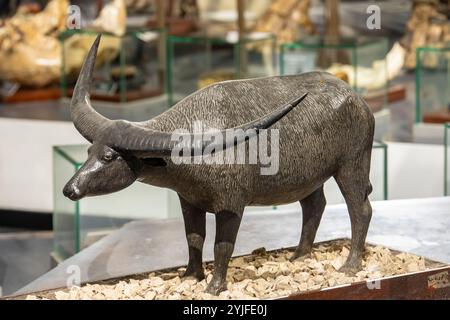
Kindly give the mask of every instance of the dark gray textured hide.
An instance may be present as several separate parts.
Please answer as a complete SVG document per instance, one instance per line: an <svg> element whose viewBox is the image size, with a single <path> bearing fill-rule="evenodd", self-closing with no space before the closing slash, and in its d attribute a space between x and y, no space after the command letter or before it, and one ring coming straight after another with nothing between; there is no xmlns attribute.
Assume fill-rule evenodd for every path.
<svg viewBox="0 0 450 320"><path fill-rule="evenodd" d="M209 127L221 129L234 127L253 120L274 110L282 104L307 92L310 93L300 105L271 127L280 130L280 164L278 174L271 176L260 175L260 167L253 165L174 165L169 159L165 168L152 168L148 173L142 175L142 182L173 189L183 196L187 201L208 211L216 213L223 210L240 211L247 205L270 205L288 203L303 199L317 189L343 165L358 159L369 158L372 146L374 123L373 115L364 101L345 83L329 74L321 72L313 72L299 75L232 81L215 84L193 94L183 100L166 112L144 124L150 128L169 132L179 128L191 129L194 120L201 120ZM365 183L361 187L365 189L369 183L367 175Z"/></svg>
<svg viewBox="0 0 450 320"><path fill-rule="evenodd" d="M226 268L234 247L234 243L244 207L250 205L273 205L300 201L303 213L302 238L292 259L308 257L326 202L323 192L323 182L334 176L347 202L352 225L352 248L348 259L341 271L353 274L360 269L364 244L371 216L371 208L367 197L371 190L369 179L370 162L374 128L374 118L367 104L345 83L329 74L321 72L313 72L299 75L224 82L210 86L188 97L160 116L147 122L145 126L162 131L170 131L180 128L190 129L194 120L202 120L206 126L219 129L234 127L252 120L275 109L282 103L308 92L306 99L285 117L273 125L280 133L280 157L279 170L276 175L261 175L258 166L250 165L174 165L168 160L165 168L150 168L143 173L140 180L146 183L173 189L180 195L190 251L190 258L187 273L200 279L204 276L201 267L201 250L204 239L204 211L217 213L215 254L216 270L207 291L214 294L226 289Z"/></svg>

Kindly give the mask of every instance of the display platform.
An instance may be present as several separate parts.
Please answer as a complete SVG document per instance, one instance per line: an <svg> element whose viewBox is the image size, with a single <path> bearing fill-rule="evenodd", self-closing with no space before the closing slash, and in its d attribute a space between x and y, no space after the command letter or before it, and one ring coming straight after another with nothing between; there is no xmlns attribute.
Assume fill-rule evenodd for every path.
<svg viewBox="0 0 450 320"><path fill-rule="evenodd" d="M5 103L12 104L24 102L49 101L53 101L58 100L61 96L61 89L57 86L50 86L45 88L19 88L10 93L6 95L0 95L0 100Z"/></svg>
<svg viewBox="0 0 450 320"><path fill-rule="evenodd" d="M446 109L443 109L424 115L424 122L429 123L434 123L441 124L446 122L450 122L450 110Z"/></svg>
<svg viewBox="0 0 450 320"><path fill-rule="evenodd" d="M184 265L187 261L187 249L183 222L178 219L159 221L152 220L132 222L65 261L44 275L18 291L16 295L65 287L69 276L67 272L77 265L82 283L98 281ZM450 252L444 249L450 247L449 229L450 197L409 200L401 200L373 202L373 216L368 237L368 242L379 244L398 250L424 256L429 259L445 263L450 263ZM263 214L248 213L244 215L233 256L245 255L257 248L264 247L268 250L290 247L297 245L301 229L301 215L299 209ZM336 205L327 207L316 237L316 242L333 239L350 237L350 225L346 205ZM204 261L213 260L213 242L214 216L207 215L207 233L204 252Z"/></svg>
<svg viewBox="0 0 450 320"><path fill-rule="evenodd" d="M352 299L364 300L373 299L450 299L450 265L434 261L415 255L368 243L366 244L362 270L352 277L338 271L349 252L350 239L336 239L317 243L313 246L311 255L303 260L289 261L296 247L267 251L263 248L256 249L251 254L235 257L230 262L227 277L227 289L216 297L204 292L207 280L198 281L182 277L186 267L173 268L101 281L79 286L36 292L29 295L19 295L7 299L39 300L43 299L56 300L123 300L133 299L142 300L205 300L218 299L222 300L239 299L287 299L294 300L321 299L345 300ZM204 264L206 280L212 275L211 271L214 267L213 262L209 261Z"/></svg>

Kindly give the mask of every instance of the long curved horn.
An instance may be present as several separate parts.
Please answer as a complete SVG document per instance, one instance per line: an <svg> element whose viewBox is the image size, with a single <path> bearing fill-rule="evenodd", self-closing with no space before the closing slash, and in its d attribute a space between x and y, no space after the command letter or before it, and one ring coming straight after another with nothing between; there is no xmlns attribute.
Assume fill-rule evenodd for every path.
<svg viewBox="0 0 450 320"><path fill-rule="evenodd" d="M112 129L111 134L107 135L105 143L113 148L132 151L148 157L155 157L170 156L173 149L178 146L188 153L183 155L189 155L202 154L206 147L217 150L223 150L244 141L236 137L236 133L249 131L244 139L249 139L258 134L260 130L267 128L284 117L306 97L308 93L305 93L300 97L293 100L272 112L258 119L237 127L223 130L219 132L213 132L214 135L219 134L224 138L222 143L210 142L202 138L203 133L190 133L173 135L173 133L150 130L127 121L117 121ZM179 145L184 141L190 143L187 145ZM178 136L178 140L173 138Z"/></svg>
<svg viewBox="0 0 450 320"><path fill-rule="evenodd" d="M112 121L104 117L98 113L92 108L90 100L90 90L95 61L100 41L101 35L98 35L91 48L83 65L78 78L73 94L70 106L70 112L72 120L76 128L88 141L92 142L99 132L107 126L111 125Z"/></svg>
<svg viewBox="0 0 450 320"><path fill-rule="evenodd" d="M96 56L101 36L99 35L92 46L84 63L77 82L72 99L70 109L73 122L78 131L88 140L92 143L97 137L103 143L115 149L130 151L148 157L155 157L170 156L174 148L180 145L180 140L173 140L174 134L169 132L162 132L143 127L139 124L123 120L110 120L97 113L91 106L89 93ZM245 131L254 129L244 138L248 139L258 134L260 129L265 129L281 119L302 101L308 95L306 93L300 97L295 99L272 112L258 119L237 127L223 130L214 134L222 134L222 137L226 137L221 144L215 142L211 143L205 140L196 133L177 134L176 136L185 142L190 143L182 148L190 154L194 155L204 151L206 147L218 150L228 148L242 142L242 139L236 139L235 133L239 130Z"/></svg>

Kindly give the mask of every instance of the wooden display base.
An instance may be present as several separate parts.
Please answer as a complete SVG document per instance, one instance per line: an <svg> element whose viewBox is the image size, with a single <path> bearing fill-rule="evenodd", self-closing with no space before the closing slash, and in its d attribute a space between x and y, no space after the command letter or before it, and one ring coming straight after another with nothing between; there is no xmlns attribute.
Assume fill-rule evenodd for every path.
<svg viewBox="0 0 450 320"><path fill-rule="evenodd" d="M447 122L450 122L450 108L444 108L437 111L429 113L424 114L423 117L423 122L426 123L443 124Z"/></svg>
<svg viewBox="0 0 450 320"><path fill-rule="evenodd" d="M445 266L419 272L396 276L384 278L372 281L363 281L350 284L328 288L316 291L295 294L280 299L295 300L393 300L446 300L450 299L450 266Z"/></svg>
<svg viewBox="0 0 450 320"><path fill-rule="evenodd" d="M60 87L47 87L49 88L30 89L19 89L17 92L10 96L2 96L1 101L5 103L11 103L30 102L35 101L58 100L60 97Z"/></svg>
<svg viewBox="0 0 450 320"><path fill-rule="evenodd" d="M347 284L337 285L316 290L304 291L299 291L286 296L275 297L275 300L337 299L356 300L391 299L450 299L450 265L445 264L424 258L426 270L385 277L359 281ZM91 283L91 285L111 285L131 279L149 279L149 273L135 275L104 280ZM57 289L31 293L29 295L50 299L55 299L55 293L62 290L67 290L66 287ZM179 268L170 268L153 272L151 273L158 274L176 274ZM331 246L338 241L344 241L349 242L349 239L338 239L315 244L315 246L323 245L327 246ZM5 297L3 299L21 300L27 298L28 294L24 295ZM273 250L266 253L264 249L260 249L255 251L252 255L258 255L262 253L254 253L263 250L264 254L272 254L285 249ZM395 250L388 249L395 255L403 253ZM374 245L369 243L366 245L374 247ZM294 248L286 249L292 252ZM244 255L243 258L250 256Z"/></svg>

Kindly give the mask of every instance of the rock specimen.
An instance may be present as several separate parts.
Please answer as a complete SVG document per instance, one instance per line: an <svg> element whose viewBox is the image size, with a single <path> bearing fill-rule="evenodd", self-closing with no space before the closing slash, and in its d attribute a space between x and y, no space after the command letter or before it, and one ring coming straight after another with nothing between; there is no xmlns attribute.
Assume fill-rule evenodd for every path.
<svg viewBox="0 0 450 320"><path fill-rule="evenodd" d="M43 86L48 84L59 78L61 61L61 49L59 41L57 37L60 32L66 29L67 9L69 5L69 1L65 0L51 0L44 10L36 14L22 14L18 13L9 19L5 20L3 25L0 29L0 79L15 82L26 85L39 86Z"/></svg>
<svg viewBox="0 0 450 320"><path fill-rule="evenodd" d="M0 27L0 80L12 82L31 87L44 87L50 84L59 82L60 78L62 61L61 56L61 43L58 38L59 34L67 29L69 0L51 0L43 10L36 14L28 13L24 14L19 12L11 18L4 20ZM64 52L71 52L70 59L65 60L65 73L78 73L92 42L95 38L95 34L83 34L79 33L72 36L64 42ZM97 31L109 31L121 36L125 30L126 16L125 7L122 0L116 0L101 11L99 18L93 22ZM116 58L121 44L121 39L117 37L105 36L99 51L99 58L98 65Z"/></svg>
<svg viewBox="0 0 450 320"><path fill-rule="evenodd" d="M285 43L294 41L303 35L309 35L314 33L315 29L309 16L310 0L278 0L273 2L265 14L260 17L252 31L274 33L277 39L278 43Z"/></svg>
<svg viewBox="0 0 450 320"><path fill-rule="evenodd" d="M405 37L402 39L401 44L406 48L405 67L408 69L414 69L416 66L416 50L418 47L429 46L441 47L450 45L450 20L446 15L439 12L439 1L435 0L414 0L411 16L407 24ZM433 65L428 65L428 67L433 67Z"/></svg>

